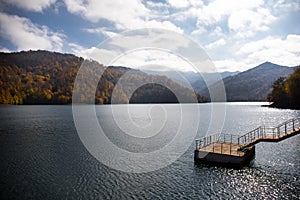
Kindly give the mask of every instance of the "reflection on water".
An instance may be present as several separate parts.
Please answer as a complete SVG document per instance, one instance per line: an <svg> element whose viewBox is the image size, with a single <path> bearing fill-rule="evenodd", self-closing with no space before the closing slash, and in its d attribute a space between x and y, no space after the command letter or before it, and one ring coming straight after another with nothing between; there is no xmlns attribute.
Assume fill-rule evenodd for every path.
<svg viewBox="0 0 300 200"><path fill-rule="evenodd" d="M278 143L261 143L256 145L256 158L253 166L240 169L225 168L194 163L193 156L193 142L188 151L175 162L169 166L156 171L144 174L134 174L121 172L111 169L100 163L90 155L82 144L77 134L72 117L71 106L9 106L0 108L0 198L5 199L9 198L14 199L26 198L49 199L73 198L78 199L178 199L230 199L242 198L249 199L300 199L300 135L293 137ZM264 107L254 104L246 104L226 103L226 119L222 132L226 133L243 134L261 125L275 125L291 118L300 116L300 111L274 109ZM200 110L200 127L198 131L198 136L204 134L210 114L209 109L210 104L199 104ZM105 111L109 106L97 106L97 115L100 121L107 119L108 115ZM133 112L133 120L139 122L144 118L147 122L141 123L144 127L151 121L139 112ZM164 115L159 114L152 119L157 120ZM172 107L179 105L166 105Z"/></svg>

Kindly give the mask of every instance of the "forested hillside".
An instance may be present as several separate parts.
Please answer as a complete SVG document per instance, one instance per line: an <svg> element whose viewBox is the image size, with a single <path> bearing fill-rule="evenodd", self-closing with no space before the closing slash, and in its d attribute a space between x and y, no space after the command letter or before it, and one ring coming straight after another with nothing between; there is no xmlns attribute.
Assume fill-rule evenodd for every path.
<svg viewBox="0 0 300 200"><path fill-rule="evenodd" d="M57 53L38 50L40 51L34 51L11 53L0 53L0 104L68 104L72 102L72 95L74 82L79 68L84 60L83 58L68 54ZM165 77L160 76L148 75L140 71L122 67L106 67L94 61L87 61L105 71L98 83L95 97L95 103L100 104L107 104L111 103L111 98L113 90L117 94L114 102L121 103L136 102L177 102L177 98L173 95L170 95L169 87L174 89L187 98L186 102L195 94L190 90L185 88ZM129 89L129 84L124 88L120 87L114 89L120 77L130 70L131 72L128 81L134 85L136 84L157 82L161 85L153 84L151 87L145 86L135 92L132 100L128 97L124 91ZM85 85L81 89L83 93L81 97L83 101L91 85ZM199 95L196 96L199 101L205 100ZM161 86L166 85L166 87Z"/></svg>
<svg viewBox="0 0 300 200"><path fill-rule="evenodd" d="M226 91L227 101L266 101L268 93L272 90L272 83L280 77L287 77L294 72L294 67L289 67L277 65L269 62L266 62L256 67L240 73L236 75L225 78L223 81ZM208 96L208 92L207 89L201 92L204 96ZM219 84L223 84L219 82L209 87L215 87Z"/></svg>
<svg viewBox="0 0 300 200"><path fill-rule="evenodd" d="M295 72L288 77L289 78L281 77L274 82L272 91L268 96L268 101L272 103L271 107L283 108L287 108L300 109L300 67L296 68Z"/></svg>

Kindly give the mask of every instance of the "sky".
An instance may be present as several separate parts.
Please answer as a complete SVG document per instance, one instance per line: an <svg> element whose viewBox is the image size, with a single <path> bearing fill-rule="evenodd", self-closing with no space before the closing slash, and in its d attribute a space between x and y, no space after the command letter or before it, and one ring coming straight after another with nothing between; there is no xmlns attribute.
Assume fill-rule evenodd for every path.
<svg viewBox="0 0 300 200"><path fill-rule="evenodd" d="M0 0L0 51L7 52L34 50L40 49L73 54L78 56L87 57L104 41L111 37L116 37L127 31L146 28L164 29L186 37L200 45L214 64L218 71L244 71L267 61L286 66L295 66L300 65L300 0L296 1L274 0L267 1L259 0L216 0L212 1L190 0L72 0ZM179 58L173 55L165 55L167 52L152 52L145 49L118 60L117 64L132 67L139 65L151 66L162 65L178 70L189 71L184 65ZM137 43L141 41L135 39Z"/></svg>

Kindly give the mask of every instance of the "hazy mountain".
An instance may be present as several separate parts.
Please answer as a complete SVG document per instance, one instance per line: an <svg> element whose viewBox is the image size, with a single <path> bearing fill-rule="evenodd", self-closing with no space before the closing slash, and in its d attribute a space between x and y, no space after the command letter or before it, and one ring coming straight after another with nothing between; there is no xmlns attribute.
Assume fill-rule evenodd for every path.
<svg viewBox="0 0 300 200"><path fill-rule="evenodd" d="M265 62L256 67L240 73L236 75L224 78L223 80L226 92L227 97L227 101L266 101L268 93L270 93L272 88L272 83L280 77L287 77L294 72L295 67L282 66L268 62ZM205 96L208 97L208 92L206 88L200 92ZM218 86L216 85L221 83L219 82L209 86L212 88Z"/></svg>
<svg viewBox="0 0 300 200"><path fill-rule="evenodd" d="M217 73L198 73L190 71L189 72L175 71L156 71L146 70L143 72L145 72L149 74L156 75L165 76L182 85L186 87L190 86L191 87L197 92L201 91L207 87L206 85L210 85L217 82L218 80L231 76L235 75L239 73L239 71L233 72L226 72L228 71Z"/></svg>

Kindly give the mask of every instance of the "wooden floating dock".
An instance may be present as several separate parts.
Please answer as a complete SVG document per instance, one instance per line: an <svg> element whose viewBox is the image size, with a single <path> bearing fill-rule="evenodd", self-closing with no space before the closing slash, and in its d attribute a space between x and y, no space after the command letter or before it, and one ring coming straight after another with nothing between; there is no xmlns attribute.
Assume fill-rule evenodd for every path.
<svg viewBox="0 0 300 200"><path fill-rule="evenodd" d="M194 157L195 161L199 161L205 163L210 163L222 165L236 166L240 167L249 164L255 157L255 144L262 142L278 142L298 134L300 133L300 118L295 118L287 121L281 124L276 127L267 127L261 126L243 135L223 134L218 134L210 135L206 137L196 140L196 148L194 153Z"/></svg>

